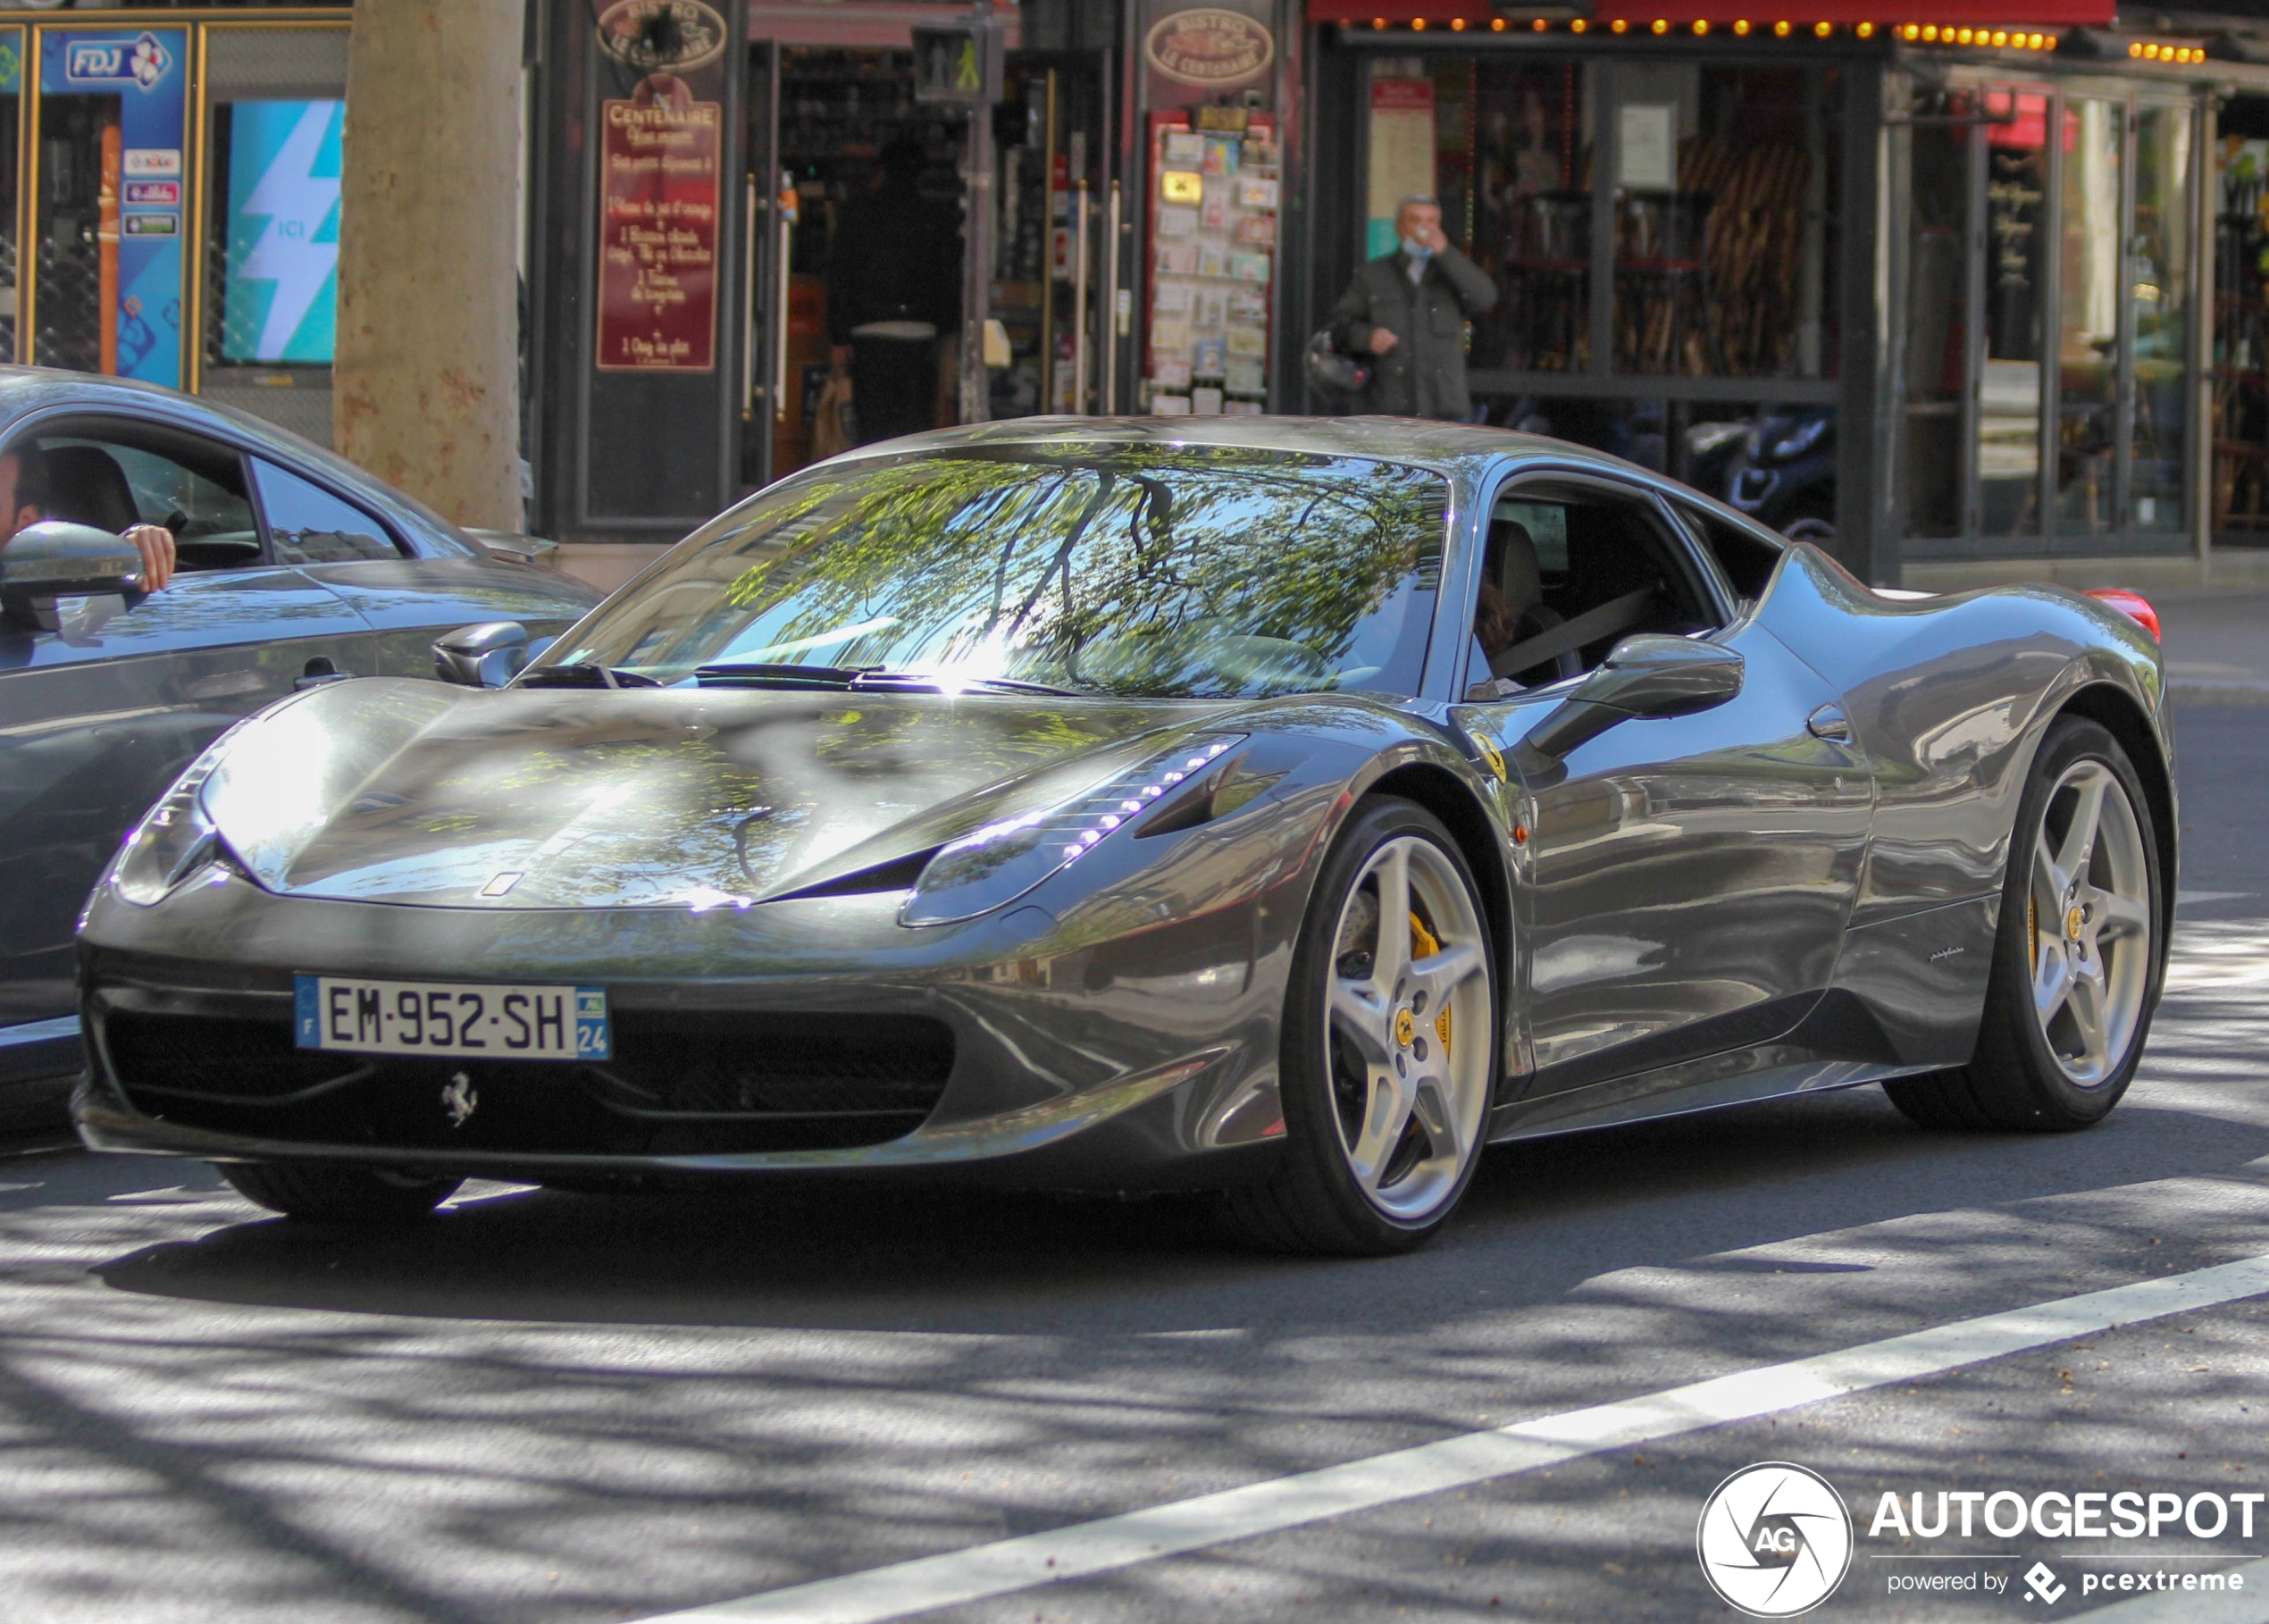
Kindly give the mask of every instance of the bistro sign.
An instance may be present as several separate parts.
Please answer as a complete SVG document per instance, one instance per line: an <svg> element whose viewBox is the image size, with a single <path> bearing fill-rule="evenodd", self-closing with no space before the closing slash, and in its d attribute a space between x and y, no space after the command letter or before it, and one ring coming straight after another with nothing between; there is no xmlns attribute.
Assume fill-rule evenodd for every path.
<svg viewBox="0 0 2269 1624"><path fill-rule="evenodd" d="M1144 50L1155 71L1176 82L1210 88L1228 87L1258 75L1268 67L1274 57L1274 38L1264 25L1242 13L1217 8L1185 10L1162 19L1149 31Z"/></svg>
<svg viewBox="0 0 2269 1624"><path fill-rule="evenodd" d="M725 19L701 0L616 0L600 13L597 25L599 44L608 55L643 73L696 69L719 58L726 50L728 33Z"/></svg>

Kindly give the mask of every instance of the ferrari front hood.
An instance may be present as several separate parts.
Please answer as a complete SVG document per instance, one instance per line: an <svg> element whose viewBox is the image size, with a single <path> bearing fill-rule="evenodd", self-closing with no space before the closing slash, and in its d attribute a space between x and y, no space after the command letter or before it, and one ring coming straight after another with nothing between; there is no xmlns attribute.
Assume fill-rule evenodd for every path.
<svg viewBox="0 0 2269 1624"><path fill-rule="evenodd" d="M745 906L925 852L997 819L1062 799L1160 749L1222 708L1217 705L962 696L675 690L457 690L426 682L374 680L320 689L249 725L232 740L206 785L205 804L230 849L264 887L285 894L427 906L537 908Z"/></svg>

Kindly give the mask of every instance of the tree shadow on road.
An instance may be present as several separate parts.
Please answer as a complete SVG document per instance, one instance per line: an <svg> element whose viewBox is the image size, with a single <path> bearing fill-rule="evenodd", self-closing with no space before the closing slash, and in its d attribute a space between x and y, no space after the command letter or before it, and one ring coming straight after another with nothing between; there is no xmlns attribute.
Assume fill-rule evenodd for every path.
<svg viewBox="0 0 2269 1624"><path fill-rule="evenodd" d="M2131 1103L2093 1133L2060 1136L1930 1134L1908 1126L1873 1088L1837 1095L1498 1149L1488 1155L1461 1216L1432 1248L1410 1257L1369 1261L1271 1258L1235 1250L1195 1198L1120 1201L865 1184L610 1196L528 1192L468 1202L416 1226L358 1230L261 1220L130 1252L97 1271L118 1291L224 1302L490 1320L1008 1333L1143 1334L1309 1325L1354 1334L1546 1302L1619 1269L1706 1267L1713 1256L1868 1225L2177 1178L2229 1178L2269 1152L2269 1129Z"/></svg>

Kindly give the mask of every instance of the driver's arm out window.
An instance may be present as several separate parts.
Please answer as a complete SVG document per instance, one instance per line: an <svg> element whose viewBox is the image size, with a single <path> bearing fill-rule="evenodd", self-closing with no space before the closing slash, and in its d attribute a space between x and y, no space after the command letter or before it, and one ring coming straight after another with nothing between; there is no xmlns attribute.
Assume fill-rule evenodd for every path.
<svg viewBox="0 0 2269 1624"><path fill-rule="evenodd" d="M258 563L262 548L238 456L229 449L181 439L186 448L180 457L124 441L124 430L117 440L100 434L44 434L37 442L47 460L48 491L45 510L48 515L121 533L137 523L161 525L175 536L180 571L242 567Z"/></svg>

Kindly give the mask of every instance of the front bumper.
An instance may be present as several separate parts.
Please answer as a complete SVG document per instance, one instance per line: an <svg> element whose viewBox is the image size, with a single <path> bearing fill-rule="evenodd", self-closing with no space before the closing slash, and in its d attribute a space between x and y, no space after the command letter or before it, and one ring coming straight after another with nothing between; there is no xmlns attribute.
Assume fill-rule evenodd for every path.
<svg viewBox="0 0 2269 1624"><path fill-rule="evenodd" d="M1283 1130L1274 1089L1284 927L1264 892L1197 919L1143 923L1096 941L1093 917L1068 929L1036 905L958 927L909 931L894 923L895 895L828 899L713 910L460 910L280 898L234 878L191 887L147 911L99 897L80 942L89 1070L73 1104L82 1136L94 1149L236 1159L332 1159L466 1176L640 1182L757 1173L916 1173L1067 1188L1198 1188L1250 1178ZM388 1061L290 1048L292 975L298 971L420 981L605 983L618 1030L618 1066ZM452 1111L446 1091L461 1080L481 1104Z"/></svg>

